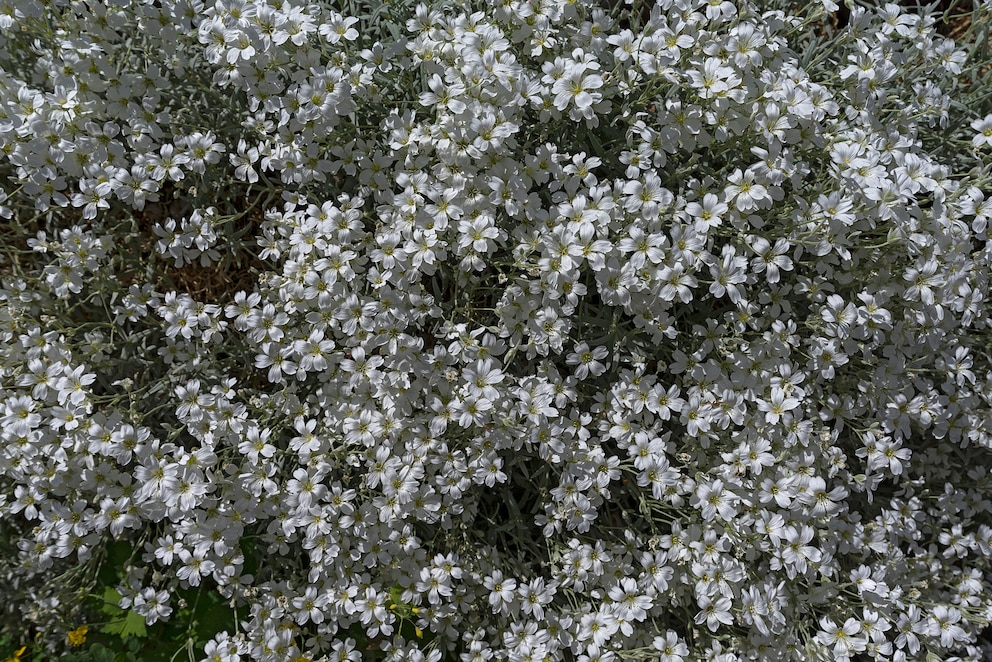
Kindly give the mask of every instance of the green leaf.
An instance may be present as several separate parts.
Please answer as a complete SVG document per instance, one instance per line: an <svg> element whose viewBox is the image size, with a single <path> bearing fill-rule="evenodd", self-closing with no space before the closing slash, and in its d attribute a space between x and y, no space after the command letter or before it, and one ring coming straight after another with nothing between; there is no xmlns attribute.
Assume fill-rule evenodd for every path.
<svg viewBox="0 0 992 662"><path fill-rule="evenodd" d="M195 613L197 624L196 631L199 639L205 641L222 631L233 631L236 625L234 612L224 598L216 592L206 591L201 597L199 605Z"/></svg>
<svg viewBox="0 0 992 662"><path fill-rule="evenodd" d="M130 637L146 637L147 633L144 616L132 611L128 611L123 619L113 621L102 626L102 631L111 634L118 634L122 639Z"/></svg>
<svg viewBox="0 0 992 662"><path fill-rule="evenodd" d="M115 658L113 651L110 650L98 643L95 643L86 650L75 652L64 655L60 659L66 662L72 661L75 662L113 662Z"/></svg>
<svg viewBox="0 0 992 662"><path fill-rule="evenodd" d="M120 579L122 570L125 566L133 554L134 550L132 545L125 541L108 541L106 548L106 558L100 569L99 576L101 583L108 584L114 584Z"/></svg>
<svg viewBox="0 0 992 662"><path fill-rule="evenodd" d="M116 659L113 651L107 648L95 644L94 647L91 647L90 652L93 657L94 661L103 662L112 662ZM99 649L96 647L99 646Z"/></svg>
<svg viewBox="0 0 992 662"><path fill-rule="evenodd" d="M123 614L124 610L119 607L119 603L122 597L118 591L112 587L106 587L102 596L102 603L100 607L101 612L113 618L117 618Z"/></svg>

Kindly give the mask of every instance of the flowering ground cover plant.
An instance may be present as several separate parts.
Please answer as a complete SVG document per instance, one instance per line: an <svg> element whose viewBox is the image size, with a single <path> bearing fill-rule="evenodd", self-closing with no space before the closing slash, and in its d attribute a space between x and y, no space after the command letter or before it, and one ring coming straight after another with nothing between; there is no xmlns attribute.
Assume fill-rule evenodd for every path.
<svg viewBox="0 0 992 662"><path fill-rule="evenodd" d="M542 0L305 3L294 0L0 0L0 487L0 644L12 660L71 651L69 659L426 661L981 660L992 656L992 319L987 301L992 257L992 83L988 4L936 11L853 4L839 21L834 3ZM958 12L956 41L938 30Z"/></svg>

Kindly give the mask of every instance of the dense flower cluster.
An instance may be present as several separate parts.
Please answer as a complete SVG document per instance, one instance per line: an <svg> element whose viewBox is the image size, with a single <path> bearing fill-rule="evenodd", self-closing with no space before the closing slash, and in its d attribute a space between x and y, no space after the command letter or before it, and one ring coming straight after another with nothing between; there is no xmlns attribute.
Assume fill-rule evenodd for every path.
<svg viewBox="0 0 992 662"><path fill-rule="evenodd" d="M237 615L237 631L219 632L201 653L205 660L484 661L981 660L980 635L992 620L992 323L989 309L992 117L983 62L936 31L934 16L897 7L852 8L847 25L831 27L829 0L794 13L764 3L693 0L596 4L590 0L524 0L354 7L291 0L0 0L0 216L11 229L0 266L0 522L18 546L2 569L4 606L61 642L111 539L133 542L119 604L155 623L173 616L178 588L199 587L222 594ZM251 265L251 284L227 288L232 273ZM985 7L971 16L974 33L991 23Z"/></svg>

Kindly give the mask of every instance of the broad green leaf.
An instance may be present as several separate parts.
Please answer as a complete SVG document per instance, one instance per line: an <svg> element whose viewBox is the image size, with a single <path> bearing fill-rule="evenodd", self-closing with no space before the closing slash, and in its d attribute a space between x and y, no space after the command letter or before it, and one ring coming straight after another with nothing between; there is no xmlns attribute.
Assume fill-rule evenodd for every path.
<svg viewBox="0 0 992 662"><path fill-rule="evenodd" d="M112 587L106 587L102 596L102 602L100 608L101 612L113 618L116 618L124 613L124 610L119 607L119 603L122 597L118 591Z"/></svg>
<svg viewBox="0 0 992 662"><path fill-rule="evenodd" d="M147 633L144 616L129 610L124 618L106 624L101 627L103 632L111 634L118 634L122 639L130 637L146 637Z"/></svg>

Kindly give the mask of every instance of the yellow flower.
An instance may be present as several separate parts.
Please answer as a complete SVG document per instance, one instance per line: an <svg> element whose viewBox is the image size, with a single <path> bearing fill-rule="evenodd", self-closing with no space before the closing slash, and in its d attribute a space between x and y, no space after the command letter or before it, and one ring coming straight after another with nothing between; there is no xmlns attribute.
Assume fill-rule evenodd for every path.
<svg viewBox="0 0 992 662"><path fill-rule="evenodd" d="M85 643L88 630L88 626L83 625L67 633L68 642L72 646L79 646Z"/></svg>
<svg viewBox="0 0 992 662"><path fill-rule="evenodd" d="M12 657L7 658L4 662L21 662L21 656L26 650L27 646L23 646L17 650L13 653Z"/></svg>

